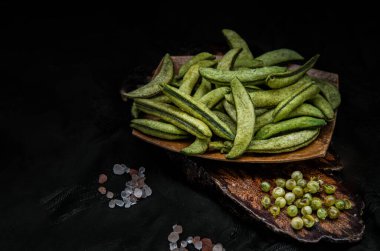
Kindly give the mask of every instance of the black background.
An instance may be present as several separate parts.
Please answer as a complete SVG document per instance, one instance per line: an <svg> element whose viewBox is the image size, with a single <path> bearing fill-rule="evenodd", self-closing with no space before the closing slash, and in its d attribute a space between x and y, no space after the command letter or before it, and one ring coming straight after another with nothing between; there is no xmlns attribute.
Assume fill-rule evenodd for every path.
<svg viewBox="0 0 380 251"><path fill-rule="evenodd" d="M379 36L376 13L369 7L365 9L355 7L349 11L340 8L311 6L302 10L267 7L263 8L232 4L212 9L205 8L202 4L186 3L182 8L147 11L125 7L89 9L63 6L17 7L1 6L2 20L0 58L1 65L0 134L1 154L0 173L2 189L0 189L0 250L167 250L167 237L174 223L183 224L185 236L198 234L224 244L228 250L295 250L328 248L358 250L380 250L380 212L379 153L379 82ZM340 245L324 243L316 245L303 245L273 233L258 224L247 223L232 215L207 193L187 184L178 167L172 164L164 152L132 137L128 126L130 104L123 103L119 96L120 85L125 84L131 87L145 82L166 51L173 55L193 54L204 51L215 53L228 49L221 33L222 28L235 29L247 40L255 56L266 51L285 47L295 49L307 58L317 53L322 54L316 68L339 74L343 101L340 107L333 142L345 165L342 178L362 195L367 205L364 216L366 231L362 241L355 244ZM147 183L153 188L153 195L130 209L108 209L106 201L96 194L97 175L102 172L109 173L114 163L124 163L132 167L145 166L147 170ZM123 180L112 177L111 188L115 191L122 188ZM47 197L60 191L61 200L46 202Z"/></svg>

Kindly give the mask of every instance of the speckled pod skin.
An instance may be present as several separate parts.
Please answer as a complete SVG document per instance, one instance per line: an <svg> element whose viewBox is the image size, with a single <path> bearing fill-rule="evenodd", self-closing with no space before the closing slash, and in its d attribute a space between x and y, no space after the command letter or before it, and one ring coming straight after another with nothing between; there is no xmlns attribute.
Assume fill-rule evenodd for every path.
<svg viewBox="0 0 380 251"><path fill-rule="evenodd" d="M201 61L196 64L191 66L189 70L187 71L179 88L182 92L190 95L192 92L200 77L199 70L200 67L210 67L216 64L216 61L212 61L206 60L208 61Z"/></svg>
<svg viewBox="0 0 380 251"><path fill-rule="evenodd" d="M170 83L173 77L174 73L174 66L169 54L166 54L162 60L162 64L161 68L159 72L153 80L147 84L133 91L126 93L122 93L123 98L147 98L152 97L156 95L161 92L161 84L166 84Z"/></svg>
<svg viewBox="0 0 380 251"><path fill-rule="evenodd" d="M211 108L213 107L223 99L225 95L231 92L231 88L227 87L219 87L221 88L217 88L209 92L200 99L198 101L204 104L209 108Z"/></svg>
<svg viewBox="0 0 380 251"><path fill-rule="evenodd" d="M210 140L211 139L201 139L197 138L192 144L182 149L181 152L187 155L193 155L202 154L206 152L207 151Z"/></svg>
<svg viewBox="0 0 380 251"><path fill-rule="evenodd" d="M219 151L225 147L224 144L224 142L222 141L211 141L213 142L209 142L208 149L208 151Z"/></svg>
<svg viewBox="0 0 380 251"><path fill-rule="evenodd" d="M158 129L144 126L144 125L133 123L131 123L130 126L131 127L136 129L144 133L145 134L159 138L160 138L168 140L175 140L188 138L188 135L184 135L172 134L165 132L161 131Z"/></svg>
<svg viewBox="0 0 380 251"><path fill-rule="evenodd" d="M242 50L242 48L235 48L228 51L219 62L217 66L217 69L220 70L231 70L237 57Z"/></svg>
<svg viewBox="0 0 380 251"><path fill-rule="evenodd" d="M202 78L201 84L199 86L196 90L193 96L195 100L196 99L199 100L201 98L205 95L212 90L212 86L210 82L204 78Z"/></svg>
<svg viewBox="0 0 380 251"><path fill-rule="evenodd" d="M235 122L226 114L220 111L214 110L213 109L214 114L216 114L220 120L221 119L224 123L228 124L227 125L235 135L236 133L236 122Z"/></svg>
<svg viewBox="0 0 380 251"><path fill-rule="evenodd" d="M254 130L255 116L254 107L250 98L245 88L237 78L234 78L231 83L231 88L235 103L236 110L237 114L237 125L236 134L233 145L231 149L225 157L229 159L234 159L238 157L244 153L250 142L252 138Z"/></svg>
<svg viewBox="0 0 380 251"><path fill-rule="evenodd" d="M223 102L223 106L226 112L235 123L237 121L237 117L236 112L235 105L234 105L230 103L225 100Z"/></svg>
<svg viewBox="0 0 380 251"><path fill-rule="evenodd" d="M215 58L215 56L207 52L203 52L194 56L188 61L181 66L178 74L177 79L182 78L190 68L192 66L200 61L204 60L213 59Z"/></svg>
<svg viewBox="0 0 380 251"><path fill-rule="evenodd" d="M242 50L236 59L235 63L235 67L246 67L250 61L252 61L254 58L250 50L248 45L245 41L239 34L232 30L228 29L223 29L222 32L227 41L228 44L231 49L234 48L242 48Z"/></svg>
<svg viewBox="0 0 380 251"><path fill-rule="evenodd" d="M257 60L261 60L263 62L264 66L269 66L276 65L282 63L291 61L304 60L304 59L300 54L295 51L289 49L283 48L284 49L279 49L267 52L256 58Z"/></svg>
<svg viewBox="0 0 380 251"><path fill-rule="evenodd" d="M131 123L143 126L148 128L155 129L162 132L170 134L181 135L187 135L189 134L185 131L171 124L155 120L147 119L134 119L130 121L132 122Z"/></svg>
<svg viewBox="0 0 380 251"><path fill-rule="evenodd" d="M212 133L206 124L200 120L191 116L179 109L171 105L150 100L146 99L136 99L135 101L138 109L148 114L154 115L169 123L170 123L191 134L199 138L204 139L212 137Z"/></svg>
<svg viewBox="0 0 380 251"><path fill-rule="evenodd" d="M314 98L310 99L310 102L319 109L320 109L325 116L328 120L332 120L333 119L335 114L329 102L323 97L319 94L317 94Z"/></svg>
<svg viewBox="0 0 380 251"><path fill-rule="evenodd" d="M330 104L333 110L334 108L334 110L340 105L341 101L341 97L339 92L336 86L327 81L315 78L311 78L315 83L321 90L320 94L322 94Z"/></svg>

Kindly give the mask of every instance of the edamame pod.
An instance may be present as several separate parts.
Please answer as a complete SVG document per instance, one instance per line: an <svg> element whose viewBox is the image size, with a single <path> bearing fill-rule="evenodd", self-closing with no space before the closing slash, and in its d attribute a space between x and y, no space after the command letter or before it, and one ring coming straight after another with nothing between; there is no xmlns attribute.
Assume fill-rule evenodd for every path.
<svg viewBox="0 0 380 251"><path fill-rule="evenodd" d="M232 120L235 122L237 121L237 118L235 106L225 100L223 102L223 106L225 110Z"/></svg>
<svg viewBox="0 0 380 251"><path fill-rule="evenodd" d="M298 130L318 127L326 125L326 123L324 119L319 119L311 117L305 116L301 116L303 117L299 117L290 119L275 123L269 124L261 128L255 135L255 139L266 139L270 138L275 135L277 135L286 132Z"/></svg>
<svg viewBox="0 0 380 251"><path fill-rule="evenodd" d="M231 92L231 89L228 87L219 87L221 88L217 88L211 91L202 97L199 101L200 102L204 104L209 108L211 108L217 104L217 103L223 99L224 99L224 95L225 95Z"/></svg>
<svg viewBox="0 0 380 251"><path fill-rule="evenodd" d="M171 124L155 120L147 119L135 119L131 120L131 123L146 127L148 128L157 130L165 133L179 135L187 135L189 134L185 131Z"/></svg>
<svg viewBox="0 0 380 251"><path fill-rule="evenodd" d="M231 70L237 57L242 50L242 48L233 48L227 52L219 62L217 66L217 69L220 70Z"/></svg>
<svg viewBox="0 0 380 251"><path fill-rule="evenodd" d="M334 109L334 110L340 105L341 101L341 97L339 91L336 86L329 82L328 81L315 78L312 78L321 90L321 92L323 95L331 105L332 109Z"/></svg>
<svg viewBox="0 0 380 251"><path fill-rule="evenodd" d="M131 108L131 114L133 118L137 119L139 115L139 111L140 112L137 107L134 101Z"/></svg>
<svg viewBox="0 0 380 251"><path fill-rule="evenodd" d="M148 114L154 115L160 118L165 121L170 123L191 134L199 138L204 139L212 137L212 133L206 124L200 120L191 116L177 108L171 105L163 103L157 102L147 99L136 99L135 101L138 109Z"/></svg>
<svg viewBox="0 0 380 251"><path fill-rule="evenodd" d="M304 76L306 72L312 68L318 59L319 58L319 54L317 54L306 62L305 64L294 70L288 72L282 73L276 73L269 75L266 79L267 85L270 87L274 89L281 88L290 85L294 83Z"/></svg>
<svg viewBox="0 0 380 251"><path fill-rule="evenodd" d="M122 96L124 96L124 98L148 98L156 95L161 92L161 84L166 84L170 83L173 77L174 71L173 63L171 59L169 54L166 54L162 60L162 63L161 68L158 74L149 83L133 91L126 93L122 92Z"/></svg>
<svg viewBox="0 0 380 251"><path fill-rule="evenodd" d="M188 113L202 121L209 126L212 131L218 136L225 139L233 139L234 135L227 125L218 118L207 106L191 97L190 95L184 93L179 90L168 85L164 85L163 90L164 94L168 96L172 101L175 104L183 110Z"/></svg>
<svg viewBox="0 0 380 251"><path fill-rule="evenodd" d="M212 83L220 85L225 85L229 86L232 79L237 78L244 84L248 84L253 85L262 83L270 74L277 73L281 73L286 71L286 67L274 66L268 66L270 67L265 67L254 69L243 70L231 71L219 70L211 68L200 68L199 71L201 75Z"/></svg>
<svg viewBox="0 0 380 251"><path fill-rule="evenodd" d="M293 50L282 48L284 49L279 49L267 52L256 58L257 60L261 60L263 62L264 66L269 66L278 64L286 62L300 60L304 60L304 59L300 54Z"/></svg>
<svg viewBox="0 0 380 251"><path fill-rule="evenodd" d="M228 29L223 29L222 32L227 41L228 44L231 49L234 48L242 48L242 50L236 59L234 66L239 67L244 67L248 64L246 63L252 61L254 58L249 48L248 44L244 41L239 34L232 30Z"/></svg>
<svg viewBox="0 0 380 251"><path fill-rule="evenodd" d="M254 107L250 98L245 88L237 78L234 78L231 83L231 88L235 103L237 115L237 127L236 134L233 145L231 149L226 156L226 158L231 159L237 158L244 153L246 149L249 145L253 135L254 126L255 122L255 116Z"/></svg>
<svg viewBox="0 0 380 251"><path fill-rule="evenodd" d="M329 102L323 97L319 94L317 94L314 98L310 99L310 102L319 109L320 109L325 116L328 120L332 120L334 117L334 112Z"/></svg>
<svg viewBox="0 0 380 251"><path fill-rule="evenodd" d="M229 127L234 134L236 134L236 123L226 114L222 112L215 110L213 110L214 114L216 114L218 117L220 119Z"/></svg>
<svg viewBox="0 0 380 251"><path fill-rule="evenodd" d="M320 90L318 86L317 86L312 83L308 83L308 84L303 85L294 91L294 93L287 98L280 102L276 107L273 113L273 122L277 122L286 118L290 113L307 100L313 98L319 91Z"/></svg>
<svg viewBox="0 0 380 251"><path fill-rule="evenodd" d="M200 61L204 60L213 59L215 58L215 56L207 52L203 52L194 56L180 67L179 72L177 78L182 78L190 68L192 66Z"/></svg>
<svg viewBox="0 0 380 251"><path fill-rule="evenodd" d="M193 155L202 154L206 152L207 151L210 140L211 139L202 139L196 138L196 139L193 143L186 147L182 149L181 148L181 153L183 153L187 155Z"/></svg>
<svg viewBox="0 0 380 251"><path fill-rule="evenodd" d="M212 90L212 87L210 82L204 78L202 78L201 84L199 86L196 90L193 96L194 98L194 99L198 100Z"/></svg>

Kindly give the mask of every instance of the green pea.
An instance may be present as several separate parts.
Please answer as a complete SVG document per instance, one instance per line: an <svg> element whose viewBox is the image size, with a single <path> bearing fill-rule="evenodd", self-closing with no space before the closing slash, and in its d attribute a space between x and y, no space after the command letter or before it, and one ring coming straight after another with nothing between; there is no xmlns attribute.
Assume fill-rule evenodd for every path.
<svg viewBox="0 0 380 251"><path fill-rule="evenodd" d="M312 199L310 204L312 209L313 210L317 210L322 207L322 203L323 204L321 199L320 198L316 198L316 197Z"/></svg>
<svg viewBox="0 0 380 251"><path fill-rule="evenodd" d="M261 190L264 192L269 192L270 188L270 184L268 182L264 181L265 182L261 182Z"/></svg>
<svg viewBox="0 0 380 251"><path fill-rule="evenodd" d="M286 182L286 189L290 190L294 190L293 189L296 185L296 181L293 179L288 179Z"/></svg>
<svg viewBox="0 0 380 251"><path fill-rule="evenodd" d="M269 208L270 204L271 206L271 200L269 196L267 195L263 196L263 197L261 201L262 206L266 209Z"/></svg>
<svg viewBox="0 0 380 251"><path fill-rule="evenodd" d="M336 186L328 184L324 185L323 187L326 194L334 194L336 190Z"/></svg>
<svg viewBox="0 0 380 251"><path fill-rule="evenodd" d="M305 206L309 206L310 204L310 200L306 198L302 198L302 200L301 198L297 207L300 208L304 207Z"/></svg>
<svg viewBox="0 0 380 251"><path fill-rule="evenodd" d="M324 208L319 208L317 211L317 217L320 219L325 220L328 215L328 213L326 209Z"/></svg>
<svg viewBox="0 0 380 251"><path fill-rule="evenodd" d="M343 199L343 200L345 204L345 209L351 209L352 208L352 204L350 200L346 199Z"/></svg>
<svg viewBox="0 0 380 251"><path fill-rule="evenodd" d="M325 197L324 200L324 204L329 207L329 206L333 206L334 205L336 200L334 196L333 195L329 195Z"/></svg>
<svg viewBox="0 0 380 251"><path fill-rule="evenodd" d="M307 188L309 192L313 194L319 192L320 187L318 182L316 181L312 181L314 180L310 181L307 184Z"/></svg>
<svg viewBox="0 0 380 251"><path fill-rule="evenodd" d="M269 208L269 212L275 217L277 217L280 213L280 208L277 206L272 206Z"/></svg>
<svg viewBox="0 0 380 251"><path fill-rule="evenodd" d="M305 188L307 184L307 181L306 180L301 178L302 179L297 180L297 186L300 186L301 188Z"/></svg>
<svg viewBox="0 0 380 251"><path fill-rule="evenodd" d="M287 215L291 217L293 217L297 216L298 212L298 208L294 205L290 205L289 207L288 205L287 211Z"/></svg>
<svg viewBox="0 0 380 251"><path fill-rule="evenodd" d="M277 199L276 197L275 204L275 205L279 207L280 208L281 208L285 207L286 203L286 200L282 197L278 197Z"/></svg>
<svg viewBox="0 0 380 251"><path fill-rule="evenodd" d="M342 200L336 200L335 205L335 207L340 210L346 209L345 208L345 202Z"/></svg>
<svg viewBox="0 0 380 251"><path fill-rule="evenodd" d="M272 195L275 199L279 197L283 197L285 195L285 191L284 189L280 187L277 187L273 189L272 194Z"/></svg>
<svg viewBox="0 0 380 251"><path fill-rule="evenodd" d="M302 172L301 172L297 170L298 171L294 171L291 175L291 178L296 181L301 180L299 179L303 179L303 175Z"/></svg>
<svg viewBox="0 0 380 251"><path fill-rule="evenodd" d="M293 219L292 217L291 223L291 227L296 230L300 230L302 229L304 225L304 220L303 222L302 218L298 217L294 217Z"/></svg>
<svg viewBox="0 0 380 251"><path fill-rule="evenodd" d="M284 197L288 205L292 204L294 202L296 197L294 193L290 192L289 192L287 193L286 193Z"/></svg>
<svg viewBox="0 0 380 251"><path fill-rule="evenodd" d="M284 188L286 183L285 179L279 178L278 177L275 181L277 187L281 187Z"/></svg>
<svg viewBox="0 0 380 251"><path fill-rule="evenodd" d="M303 189L301 187L297 186L295 186L292 191L295 195L298 199L299 198L303 196Z"/></svg>
<svg viewBox="0 0 380 251"><path fill-rule="evenodd" d="M313 227L314 223L315 225L315 220L313 216L311 215L306 215L302 217L303 222L305 227L309 228Z"/></svg>
<svg viewBox="0 0 380 251"><path fill-rule="evenodd" d="M332 219L337 219L339 217L340 213L339 209L335 208L337 207L331 206L330 206L327 211L328 213L329 218Z"/></svg>
<svg viewBox="0 0 380 251"><path fill-rule="evenodd" d="M312 196L310 193L305 193L303 196L303 198L306 198L310 200L311 201L313 197Z"/></svg>
<svg viewBox="0 0 380 251"><path fill-rule="evenodd" d="M302 206L301 213L303 215L308 215L312 214L312 208L309 206L304 206L303 208Z"/></svg>

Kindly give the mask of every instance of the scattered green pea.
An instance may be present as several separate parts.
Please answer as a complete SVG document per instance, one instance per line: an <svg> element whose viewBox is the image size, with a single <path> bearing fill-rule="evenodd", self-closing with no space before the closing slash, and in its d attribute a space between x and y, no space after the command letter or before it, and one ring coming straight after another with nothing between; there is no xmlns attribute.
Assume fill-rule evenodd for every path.
<svg viewBox="0 0 380 251"><path fill-rule="evenodd" d="M286 186L285 184L286 189L290 190L294 190L292 189L297 185L295 180L293 179L288 179L286 182Z"/></svg>
<svg viewBox="0 0 380 251"><path fill-rule="evenodd" d="M335 208L337 207L331 206L330 206L327 211L328 213L329 218L332 219L337 219L339 217L340 213L339 209Z"/></svg>
<svg viewBox="0 0 380 251"><path fill-rule="evenodd" d="M291 205L287 207L287 212L288 216L293 217L297 216L298 212L298 208L294 205Z"/></svg>
<svg viewBox="0 0 380 251"><path fill-rule="evenodd" d="M346 209L345 208L345 202L342 200L336 200L335 205L335 207L340 210Z"/></svg>
<svg viewBox="0 0 380 251"><path fill-rule="evenodd" d="M308 215L312 214L312 208L309 206L304 206L303 208L302 206L301 213L303 215Z"/></svg>
<svg viewBox="0 0 380 251"><path fill-rule="evenodd" d="M283 197L285 194L285 190L281 187L277 187L273 189L272 194L272 195L275 199L279 197Z"/></svg>
<svg viewBox="0 0 380 251"><path fill-rule="evenodd" d="M278 177L275 181L277 187L281 187L284 188L286 183L285 179L279 178Z"/></svg>
<svg viewBox="0 0 380 251"><path fill-rule="evenodd" d="M294 171L291 175L291 178L296 181L301 180L299 179L303 179L303 175L302 172L298 171Z"/></svg>
<svg viewBox="0 0 380 251"><path fill-rule="evenodd" d="M334 205L336 200L334 196L333 195L329 195L324 198L324 202L325 206L330 207L328 206L332 206Z"/></svg>
<svg viewBox="0 0 380 251"><path fill-rule="evenodd" d="M271 186L270 186L269 182L263 181L265 182L261 182L261 190L264 192L269 192Z"/></svg>
<svg viewBox="0 0 380 251"><path fill-rule="evenodd" d="M299 205L300 207L298 208L301 208L305 206L309 206L310 204L310 200L307 198L303 198L301 199L300 200Z"/></svg>
<svg viewBox="0 0 380 251"><path fill-rule="evenodd" d="M296 230L301 230L303 228L304 222L300 217L294 217L293 219L292 217L291 223L291 227Z"/></svg>
<svg viewBox="0 0 380 251"><path fill-rule="evenodd" d="M319 182L313 180L308 182L306 187L308 192L312 193L313 194L318 192L320 188L319 183Z"/></svg>
<svg viewBox="0 0 380 251"><path fill-rule="evenodd" d="M289 192L287 193L286 193L284 197L288 205L290 205L294 202L296 197L294 193L290 192Z"/></svg>
<svg viewBox="0 0 380 251"><path fill-rule="evenodd" d="M275 205L279 207L280 208L284 208L286 206L286 202L285 198L281 197L277 197L279 198L276 198L275 203Z"/></svg>
<svg viewBox="0 0 380 251"><path fill-rule="evenodd" d="M295 186L292 190L292 191L297 198L299 198L303 196L303 189L301 187L297 186Z"/></svg>
<svg viewBox="0 0 380 251"><path fill-rule="evenodd" d="M301 178L302 179L297 180L297 186L299 186L303 188L305 188L307 184L307 181L305 179Z"/></svg>
<svg viewBox="0 0 380 251"><path fill-rule="evenodd" d="M311 201L313 197L312 196L310 193L305 193L303 196L303 198L306 198L310 200Z"/></svg>
<svg viewBox="0 0 380 251"><path fill-rule="evenodd" d="M352 208L352 204L350 200L346 199L343 199L343 200L345 203L345 209L351 209Z"/></svg>
<svg viewBox="0 0 380 251"><path fill-rule="evenodd" d="M277 206L272 206L269 208L269 212L275 217L277 217L280 213L280 208Z"/></svg>
<svg viewBox="0 0 380 251"><path fill-rule="evenodd" d="M317 210L321 208L323 203L321 199L316 197L314 197L311 201L310 205L312 209L313 210Z"/></svg>
<svg viewBox="0 0 380 251"><path fill-rule="evenodd" d="M323 187L326 194L334 194L336 190L336 186L328 184L324 185Z"/></svg>
<svg viewBox="0 0 380 251"><path fill-rule="evenodd" d="M317 211L317 217L320 219L325 220L328 215L328 213L325 208L319 208Z"/></svg>
<svg viewBox="0 0 380 251"><path fill-rule="evenodd" d="M314 223L315 225L315 220L313 216L311 215L306 215L302 217L303 222L305 227L309 228L313 227Z"/></svg>
<svg viewBox="0 0 380 251"><path fill-rule="evenodd" d="M269 206L271 205L271 200L269 196L268 195L264 195L261 201L262 206L266 209L270 207Z"/></svg>

